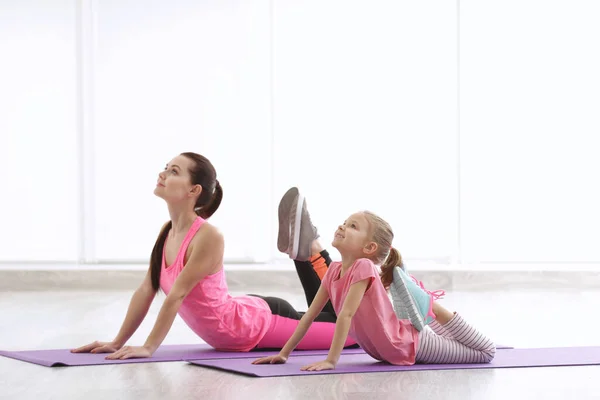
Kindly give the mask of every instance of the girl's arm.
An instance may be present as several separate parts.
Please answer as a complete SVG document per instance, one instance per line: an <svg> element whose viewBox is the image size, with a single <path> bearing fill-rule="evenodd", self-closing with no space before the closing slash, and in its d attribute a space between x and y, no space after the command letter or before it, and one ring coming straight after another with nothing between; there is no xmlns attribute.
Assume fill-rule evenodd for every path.
<svg viewBox="0 0 600 400"><path fill-rule="evenodd" d="M303 370L316 371L335 368L339 359L349 332L351 321L359 306L371 281L371 278L367 278L351 285L345 300L341 311L337 317L336 327L333 340L326 360L308 365L301 368Z"/></svg>
<svg viewBox="0 0 600 400"><path fill-rule="evenodd" d="M309 308L302 318L293 334L282 349L278 355L260 358L253 361L252 364L279 363L285 363L290 354L300 342L307 332L311 324L321 311L329 299L329 295L325 287L321 284Z"/></svg>
<svg viewBox="0 0 600 400"><path fill-rule="evenodd" d="M287 358L303 338L316 317L317 317L322 310L329 299L328 293L325 287L321 284L308 310L302 317L294 333L280 352L280 355Z"/></svg>
<svg viewBox="0 0 600 400"><path fill-rule="evenodd" d="M125 359L135 357L149 357L153 354L163 341L171 327L182 302L192 289L204 278L212 272L217 264L222 261L224 249L224 242L223 237L213 225L206 224L197 234L194 238L194 246L184 268L177 278L162 306L154 326L144 345L140 348L132 347L125 347L106 358L115 359Z"/></svg>
<svg viewBox="0 0 600 400"><path fill-rule="evenodd" d="M347 338L352 318L360 305L371 279L371 278L362 280L351 285L347 296L345 300L341 311L337 318L336 327L333 340L328 355L327 360L336 366Z"/></svg>

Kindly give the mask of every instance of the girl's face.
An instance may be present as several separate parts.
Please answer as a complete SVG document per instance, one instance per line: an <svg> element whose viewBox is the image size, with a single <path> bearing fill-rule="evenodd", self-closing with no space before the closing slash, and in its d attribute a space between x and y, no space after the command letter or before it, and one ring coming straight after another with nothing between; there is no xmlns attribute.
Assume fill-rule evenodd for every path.
<svg viewBox="0 0 600 400"><path fill-rule="evenodd" d="M372 240L372 235L370 231L370 225L364 214L359 212L352 215L346 219L343 224L339 226L335 233L332 245L335 248L343 255L358 258L368 257L372 251L375 244Z"/></svg>

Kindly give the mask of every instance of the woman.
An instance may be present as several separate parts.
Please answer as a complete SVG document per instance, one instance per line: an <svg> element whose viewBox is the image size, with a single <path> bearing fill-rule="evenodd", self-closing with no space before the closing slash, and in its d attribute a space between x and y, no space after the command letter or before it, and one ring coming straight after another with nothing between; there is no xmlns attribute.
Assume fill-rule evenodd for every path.
<svg viewBox="0 0 600 400"><path fill-rule="evenodd" d="M287 301L277 298L252 295L232 297L228 291L223 266L224 240L218 229L206 221L219 207L223 194L215 169L208 159L195 153L182 153L173 159L159 175L154 193L168 204L170 219L161 230L151 255L149 270L140 286L134 293L121 329L111 342L95 342L73 350L73 352L112 353L106 359L121 359L151 357L167 335L177 314L203 340L216 349L226 351L249 351L260 348L280 349L296 328L302 316ZM298 221L303 228L290 232L288 228L280 230L278 245L298 249L311 244L317 236L316 229L312 229L308 213L296 208L297 203L287 205L285 195L280 206L280 219ZM331 308L326 312L321 312L297 349L327 349L331 344L335 328L336 317ZM159 288L167 295L151 332L143 346L124 346L142 322ZM295 262L309 305L321 282L311 262L305 260ZM346 345L356 344L352 339L347 339Z"/></svg>

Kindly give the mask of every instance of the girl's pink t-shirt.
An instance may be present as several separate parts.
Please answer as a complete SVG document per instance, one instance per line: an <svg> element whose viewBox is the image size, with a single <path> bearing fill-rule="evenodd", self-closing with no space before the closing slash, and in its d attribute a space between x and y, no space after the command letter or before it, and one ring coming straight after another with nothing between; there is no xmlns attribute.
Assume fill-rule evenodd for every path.
<svg viewBox="0 0 600 400"><path fill-rule="evenodd" d="M327 290L335 312L339 315L351 285L362 280L368 279L370 283L358 308L351 322L349 334L369 355L378 360L384 361L397 365L411 365L415 363L416 350L418 342L418 332L408 320L401 320L396 316L392 304L380 279L377 268L373 262L365 258L356 260L340 279L341 262L332 262L324 277L322 283Z"/></svg>

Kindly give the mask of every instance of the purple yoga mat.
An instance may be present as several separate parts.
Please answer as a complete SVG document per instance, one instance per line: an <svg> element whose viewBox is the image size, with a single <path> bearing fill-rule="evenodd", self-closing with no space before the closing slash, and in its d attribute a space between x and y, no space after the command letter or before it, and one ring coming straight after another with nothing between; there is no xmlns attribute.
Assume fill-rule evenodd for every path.
<svg viewBox="0 0 600 400"><path fill-rule="evenodd" d="M36 350L24 351L0 351L0 355L7 357L48 367L63 366L75 366L113 364L140 363L197 360L232 358L255 358L277 354L277 351L228 352L215 350L206 344L186 345L163 345L155 352L151 358L142 358L122 360L105 360L107 354L71 353L69 349ZM293 352L291 356L302 355L326 355L329 350L303 350ZM351 354L364 353L361 348L344 350L344 354Z"/></svg>
<svg viewBox="0 0 600 400"><path fill-rule="evenodd" d="M163 345L154 353L153 357L122 360L105 360L107 354L71 353L69 349L36 350L22 351L0 351L0 355L7 357L48 367L65 366L80 366L93 365L162 362L175 361L205 360L222 359L236 359L240 358L251 359L277 354L279 351L224 352L215 350L206 344L189 344L185 345ZM293 352L291 356L327 355L328 350L298 350ZM361 348L343 350L343 354L365 354Z"/></svg>
<svg viewBox="0 0 600 400"><path fill-rule="evenodd" d="M209 367L256 377L268 377L325 374L334 374L380 372L434 370L459 369L509 368L526 367L561 366L600 365L600 347L570 347L564 348L505 349L497 352L494 360L488 364L418 364L411 366L397 366L378 362L366 354L354 354L342 355L335 370L314 372L300 371L301 367L324 359L324 356L304 356L290 357L286 364L272 365L252 365L248 359L194 360L192 364Z"/></svg>

